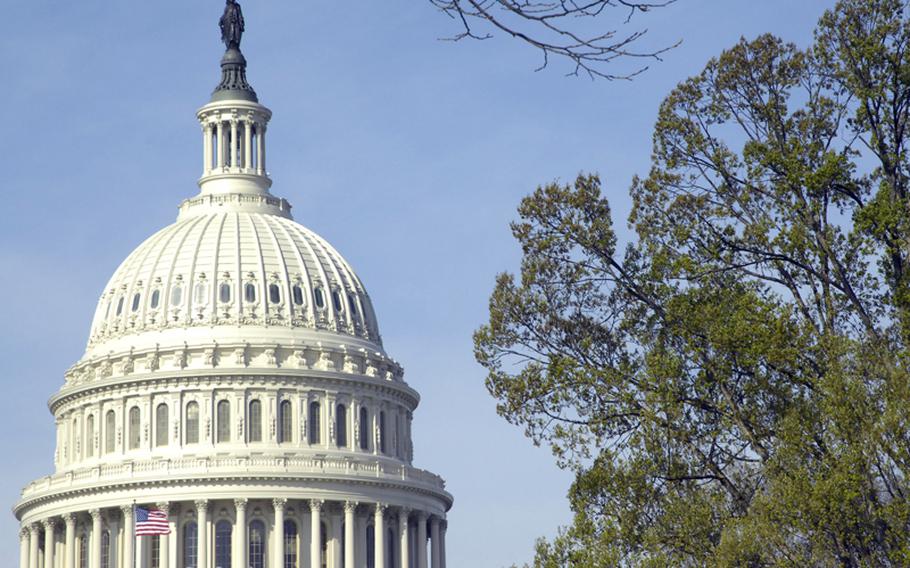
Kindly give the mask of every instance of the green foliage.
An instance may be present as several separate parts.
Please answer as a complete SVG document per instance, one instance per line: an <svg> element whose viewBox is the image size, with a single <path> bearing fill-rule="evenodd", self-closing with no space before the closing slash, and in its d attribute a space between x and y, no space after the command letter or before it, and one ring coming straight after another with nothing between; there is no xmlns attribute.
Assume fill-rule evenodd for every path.
<svg viewBox="0 0 910 568"><path fill-rule="evenodd" d="M488 371L487 386L504 418L521 427L535 443L549 445L559 464L577 474L569 496L575 519L553 542L539 541L534 567L669 566L910 566L910 350L910 193L907 148L910 111L910 20L900 0L844 0L820 19L812 48L803 51L770 35L742 41L708 63L703 72L679 85L660 106L650 174L633 182L631 223L638 239L620 251L598 177L583 174L571 185L544 185L522 201L513 231L524 252L519 276L500 274L490 301L490 321L475 334L476 358Z"/></svg>

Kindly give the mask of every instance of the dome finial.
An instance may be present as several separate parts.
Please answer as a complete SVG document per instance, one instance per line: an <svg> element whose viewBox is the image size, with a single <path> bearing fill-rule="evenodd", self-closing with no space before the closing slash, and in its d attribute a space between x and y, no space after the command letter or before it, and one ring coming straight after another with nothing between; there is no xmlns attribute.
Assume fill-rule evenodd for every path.
<svg viewBox="0 0 910 568"><path fill-rule="evenodd" d="M221 61L222 78L212 95L212 101L235 99L259 102L255 92L246 80L246 61L240 50L240 45L245 26L241 5L235 0L226 0L225 10L219 22L223 42L226 47L226 51Z"/></svg>

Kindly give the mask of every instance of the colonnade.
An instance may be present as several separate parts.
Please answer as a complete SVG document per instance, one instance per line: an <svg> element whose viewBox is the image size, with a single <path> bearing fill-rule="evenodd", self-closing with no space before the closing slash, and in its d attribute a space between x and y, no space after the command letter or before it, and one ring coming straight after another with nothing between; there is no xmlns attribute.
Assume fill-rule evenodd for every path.
<svg viewBox="0 0 910 568"><path fill-rule="evenodd" d="M259 175L266 175L265 133L267 128L264 123L250 119L233 117L227 120L219 120L215 122L204 122L202 126L204 155L203 176L222 172L227 169Z"/></svg>
<svg viewBox="0 0 910 568"><path fill-rule="evenodd" d="M52 517L23 526L20 532L20 568L446 568L445 547L446 520L438 515L380 503L360 503L353 501L293 500L278 498L270 500L237 498L232 501L161 502L151 506L168 513L170 534L157 537L135 537L134 505L92 510ZM310 539L302 538L307 531Z"/></svg>

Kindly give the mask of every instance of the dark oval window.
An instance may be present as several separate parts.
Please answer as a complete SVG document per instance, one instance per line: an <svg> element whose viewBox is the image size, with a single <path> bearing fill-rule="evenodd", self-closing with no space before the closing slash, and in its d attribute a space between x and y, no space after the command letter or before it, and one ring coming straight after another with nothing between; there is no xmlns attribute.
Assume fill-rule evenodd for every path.
<svg viewBox="0 0 910 568"><path fill-rule="evenodd" d="M150 307L155 310L158 306L160 301L160 290L154 290L151 296L150 303Z"/></svg>
<svg viewBox="0 0 910 568"><path fill-rule="evenodd" d="M316 306L319 308L324 308L325 304L323 294L321 288L315 288L314 293Z"/></svg>
<svg viewBox="0 0 910 568"><path fill-rule="evenodd" d="M136 293L133 298L132 302L131 309L134 312L138 311L140 305L141 295L138 293Z"/></svg>
<svg viewBox="0 0 910 568"><path fill-rule="evenodd" d="M227 303L231 301L231 288L230 284L226 283L222 283L219 288L219 298L222 303Z"/></svg>
<svg viewBox="0 0 910 568"><path fill-rule="evenodd" d="M182 303L182 286L175 286L171 292L171 304L176 306Z"/></svg>
<svg viewBox="0 0 910 568"><path fill-rule="evenodd" d="M351 294L348 295L348 301L350 310L353 316L357 314L357 310L355 297Z"/></svg>
<svg viewBox="0 0 910 568"><path fill-rule="evenodd" d="M269 284L269 301L275 304L280 303L281 298L280 289L277 284Z"/></svg>
<svg viewBox="0 0 910 568"><path fill-rule="evenodd" d="M303 304L303 290L299 285L295 285L292 290L294 303L299 306Z"/></svg>
<svg viewBox="0 0 910 568"><path fill-rule="evenodd" d="M121 315L123 307L124 302L124 298L120 297L118 301L117 307L115 315L117 316Z"/></svg>
<svg viewBox="0 0 910 568"><path fill-rule="evenodd" d="M334 291L332 295L333 300L333 304L336 311L339 312L343 311L343 304L340 295L337 291Z"/></svg>
<svg viewBox="0 0 910 568"><path fill-rule="evenodd" d="M246 302L256 302L256 289L255 285L251 283L247 283L244 288L244 298Z"/></svg>

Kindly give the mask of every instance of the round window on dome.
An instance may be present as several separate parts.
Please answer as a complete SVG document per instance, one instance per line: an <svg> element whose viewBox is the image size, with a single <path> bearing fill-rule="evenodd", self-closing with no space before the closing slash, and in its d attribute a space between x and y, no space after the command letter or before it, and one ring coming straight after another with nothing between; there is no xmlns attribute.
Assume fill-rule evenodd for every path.
<svg viewBox="0 0 910 568"><path fill-rule="evenodd" d="M314 289L314 293L315 303L318 308L323 309L325 306L325 302L323 294L322 289L318 287Z"/></svg>
<svg viewBox="0 0 910 568"><path fill-rule="evenodd" d="M150 301L150 307L153 309L157 309L159 305L160 301L160 291L156 289L152 293Z"/></svg>
<svg viewBox="0 0 910 568"><path fill-rule="evenodd" d="M299 285L294 285L292 291L293 298L294 304L299 306L303 305L304 301L304 295L302 287Z"/></svg>
<svg viewBox="0 0 910 568"><path fill-rule="evenodd" d="M172 288L170 302L172 306L178 306L182 304L182 298L183 290L182 286L178 285Z"/></svg>
<svg viewBox="0 0 910 568"><path fill-rule="evenodd" d="M230 303L232 295L231 285L228 283L222 283L219 288L219 299L221 303Z"/></svg>
<svg viewBox="0 0 910 568"><path fill-rule="evenodd" d="M332 295L333 303L336 312L343 312L343 304L340 295L337 291L333 291Z"/></svg>
<svg viewBox="0 0 910 568"><path fill-rule="evenodd" d="M281 299L281 295L280 290L278 284L273 283L269 285L268 289L269 291L269 300L272 304L276 304L280 303Z"/></svg>

